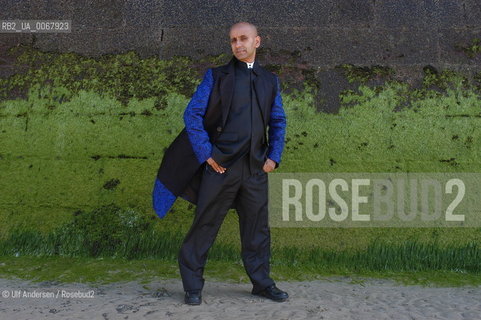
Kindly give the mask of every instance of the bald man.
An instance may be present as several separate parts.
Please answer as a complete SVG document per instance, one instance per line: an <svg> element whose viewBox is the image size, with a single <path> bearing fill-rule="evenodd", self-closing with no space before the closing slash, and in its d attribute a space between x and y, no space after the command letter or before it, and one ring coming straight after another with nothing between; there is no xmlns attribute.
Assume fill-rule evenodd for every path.
<svg viewBox="0 0 481 320"><path fill-rule="evenodd" d="M197 205L193 222L182 244L178 259L185 295L185 303L192 305L201 304L204 282L203 273L208 254L226 214L230 208L235 208L238 215L241 241L241 256L246 271L253 285L252 294L262 296L281 303L288 298L288 294L278 289L270 276L270 231L268 223L268 173L278 167L284 147L286 120L283 108L278 77L260 66L256 59L256 51L262 41L255 26L246 22L239 22L230 27L229 37L233 56L227 65L208 69L184 113L185 127L166 152L158 176L154 193L154 207L159 215L164 214L176 197L181 196Z"/></svg>

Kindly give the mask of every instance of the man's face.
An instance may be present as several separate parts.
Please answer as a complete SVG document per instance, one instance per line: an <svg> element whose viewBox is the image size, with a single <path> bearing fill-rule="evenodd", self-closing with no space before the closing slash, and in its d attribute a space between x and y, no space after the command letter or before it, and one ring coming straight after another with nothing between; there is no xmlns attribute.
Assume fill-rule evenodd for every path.
<svg viewBox="0 0 481 320"><path fill-rule="evenodd" d="M230 38L231 48L234 55L238 60L245 62L253 62L255 58L256 48L258 48L260 44L260 38L257 34L255 28L249 25L245 24L234 25L230 32Z"/></svg>

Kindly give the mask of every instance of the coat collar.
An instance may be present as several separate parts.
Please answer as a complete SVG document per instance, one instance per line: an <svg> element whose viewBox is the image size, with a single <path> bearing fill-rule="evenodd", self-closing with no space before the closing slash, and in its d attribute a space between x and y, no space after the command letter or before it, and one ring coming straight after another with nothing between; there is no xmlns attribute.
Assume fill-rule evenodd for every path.
<svg viewBox="0 0 481 320"><path fill-rule="evenodd" d="M233 55L231 59L229 62L223 70L224 73L230 74L234 74L234 71L236 62L240 61L234 56ZM254 63L253 68L253 72L256 76L261 74L262 71L260 66L257 60L255 60Z"/></svg>
<svg viewBox="0 0 481 320"><path fill-rule="evenodd" d="M222 126L225 125L232 101L233 93L234 95L235 79L235 65L238 60L234 55L223 70L225 74L220 84L222 107ZM262 69L257 60L255 60L253 67L253 73L257 76L254 80L254 89L256 90L256 94L258 105L261 110L261 114L264 120L265 118L265 111L264 107L265 97L265 91L262 74Z"/></svg>

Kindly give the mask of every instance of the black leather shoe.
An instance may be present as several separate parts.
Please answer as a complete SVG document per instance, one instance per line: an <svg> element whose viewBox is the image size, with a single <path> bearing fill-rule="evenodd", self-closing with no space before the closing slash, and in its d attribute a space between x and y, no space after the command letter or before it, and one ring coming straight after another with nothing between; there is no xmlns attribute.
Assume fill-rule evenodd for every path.
<svg viewBox="0 0 481 320"><path fill-rule="evenodd" d="M200 305L202 301L201 292L200 290L195 290L197 291L186 291L184 300L186 304L191 305Z"/></svg>
<svg viewBox="0 0 481 320"><path fill-rule="evenodd" d="M279 289L274 285L272 285L257 293L252 293L255 295L261 296L265 297L274 301L281 302L286 301L288 298L288 294L285 292Z"/></svg>

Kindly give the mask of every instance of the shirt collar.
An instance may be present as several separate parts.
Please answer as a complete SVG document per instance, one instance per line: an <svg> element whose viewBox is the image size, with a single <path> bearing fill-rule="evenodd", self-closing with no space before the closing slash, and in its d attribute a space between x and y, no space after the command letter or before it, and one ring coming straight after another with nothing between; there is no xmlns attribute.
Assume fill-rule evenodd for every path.
<svg viewBox="0 0 481 320"><path fill-rule="evenodd" d="M254 62L248 63L250 62L246 62L247 66L247 68L250 68L248 69L253 68Z"/></svg>

